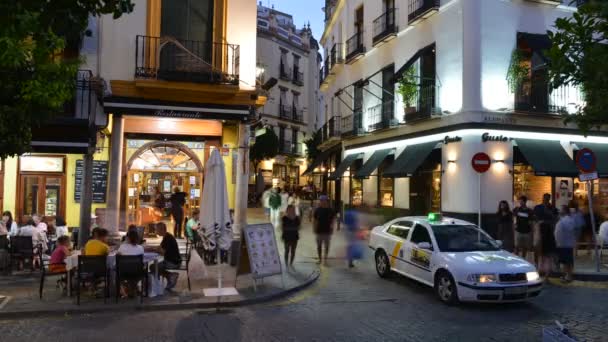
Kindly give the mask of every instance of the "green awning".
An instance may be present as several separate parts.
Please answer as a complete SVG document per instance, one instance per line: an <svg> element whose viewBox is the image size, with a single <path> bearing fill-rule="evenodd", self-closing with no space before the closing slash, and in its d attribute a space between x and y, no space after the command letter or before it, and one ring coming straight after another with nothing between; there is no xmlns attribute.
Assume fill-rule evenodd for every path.
<svg viewBox="0 0 608 342"><path fill-rule="evenodd" d="M355 153L353 154L347 155L338 166L336 169L329 177L330 180L335 180L340 179L348 168L350 168L355 161L362 158L362 154Z"/></svg>
<svg viewBox="0 0 608 342"><path fill-rule="evenodd" d="M405 177L411 177L417 170L431 153L438 143L437 141L420 144L407 146L403 152L396 158L391 167L384 171L383 176L386 177L394 177L398 178Z"/></svg>
<svg viewBox="0 0 608 342"><path fill-rule="evenodd" d="M358 170L354 177L360 179L369 177L378 167L385 159L394 149L387 149L379 150L375 151L369 159L363 164L362 168Z"/></svg>
<svg viewBox="0 0 608 342"><path fill-rule="evenodd" d="M578 177L579 172L574 162L566 152L559 141L536 140L530 139L515 139L519 149L525 158L532 167L536 176Z"/></svg>
<svg viewBox="0 0 608 342"><path fill-rule="evenodd" d="M320 166L324 162L328 159L332 152L331 150L327 150L318 154L313 161L304 172L301 176L306 176L312 173L313 173L314 169Z"/></svg>
<svg viewBox="0 0 608 342"><path fill-rule="evenodd" d="M595 153L597 161L597 170L599 177L608 177L608 144L593 143L583 142L575 142L576 146L580 149L587 148L591 150Z"/></svg>

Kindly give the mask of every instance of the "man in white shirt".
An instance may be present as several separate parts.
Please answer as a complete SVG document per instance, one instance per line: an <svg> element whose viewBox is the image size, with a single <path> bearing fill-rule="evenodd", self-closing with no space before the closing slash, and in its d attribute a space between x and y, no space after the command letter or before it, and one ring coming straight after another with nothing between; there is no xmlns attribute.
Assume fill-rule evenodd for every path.
<svg viewBox="0 0 608 342"><path fill-rule="evenodd" d="M563 205L560 211L560 219L556 225L554 234L557 250L558 259L559 263L563 265L565 275L561 278L564 282L568 282L572 281L574 258L574 250L577 240L577 232L576 223L573 217L569 215L569 210L567 206Z"/></svg>

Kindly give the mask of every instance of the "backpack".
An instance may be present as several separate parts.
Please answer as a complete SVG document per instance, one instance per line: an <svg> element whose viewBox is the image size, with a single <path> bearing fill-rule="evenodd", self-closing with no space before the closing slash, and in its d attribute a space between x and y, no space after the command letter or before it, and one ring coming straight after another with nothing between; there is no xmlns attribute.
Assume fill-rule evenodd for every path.
<svg viewBox="0 0 608 342"><path fill-rule="evenodd" d="M269 207L273 209L277 209L281 207L281 201L282 203L281 197L279 194L275 193L271 193L269 199Z"/></svg>

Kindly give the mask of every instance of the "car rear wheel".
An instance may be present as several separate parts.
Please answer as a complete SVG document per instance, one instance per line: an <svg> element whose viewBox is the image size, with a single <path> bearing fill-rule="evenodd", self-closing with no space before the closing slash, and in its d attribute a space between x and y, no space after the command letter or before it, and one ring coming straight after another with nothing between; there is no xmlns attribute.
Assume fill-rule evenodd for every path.
<svg viewBox="0 0 608 342"><path fill-rule="evenodd" d="M375 257L376 269L378 274L381 278L385 278L389 276L391 272L390 267L390 263L389 259L387 255L384 251L380 250L376 252Z"/></svg>
<svg viewBox="0 0 608 342"><path fill-rule="evenodd" d="M440 271L437 275L435 281L435 291L439 299L443 302L449 305L453 305L458 303L457 287L453 277L449 272L445 271Z"/></svg>

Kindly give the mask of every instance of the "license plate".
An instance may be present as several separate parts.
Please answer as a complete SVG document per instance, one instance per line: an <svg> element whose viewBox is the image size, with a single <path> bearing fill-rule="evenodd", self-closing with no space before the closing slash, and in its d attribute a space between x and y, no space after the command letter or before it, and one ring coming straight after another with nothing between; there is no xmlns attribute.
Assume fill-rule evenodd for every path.
<svg viewBox="0 0 608 342"><path fill-rule="evenodd" d="M522 294L527 292L527 286L520 286L516 287L512 287L506 288L504 290L504 294L508 295L517 294Z"/></svg>

